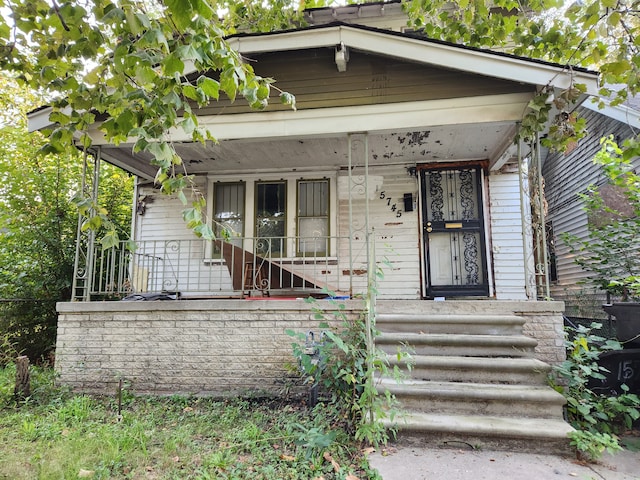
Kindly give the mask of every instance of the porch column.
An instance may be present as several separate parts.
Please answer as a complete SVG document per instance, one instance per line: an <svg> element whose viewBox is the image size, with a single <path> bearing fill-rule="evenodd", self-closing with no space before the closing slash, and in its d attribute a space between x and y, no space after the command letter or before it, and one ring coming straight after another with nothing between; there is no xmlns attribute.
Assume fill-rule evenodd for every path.
<svg viewBox="0 0 640 480"><path fill-rule="evenodd" d="M369 252L369 219L370 215L369 210L369 158L368 133L350 133L348 136L348 181L349 189L348 202L349 232L349 264L350 268L349 283L350 295L353 295L354 250L353 245L354 241L364 240L365 244L366 258L366 265L370 265ZM364 220L361 215L354 217L353 212L353 205L354 195L364 199ZM363 168L363 175L353 175L353 170L357 167Z"/></svg>
<svg viewBox="0 0 640 480"><path fill-rule="evenodd" d="M550 299L549 268L549 259L546 230L546 202L544 194L544 182L541 172L540 141L537 133L528 145L528 154L524 155L522 141L518 141L518 159L520 182L520 194L523 240L525 280L525 291L528 299Z"/></svg>
<svg viewBox="0 0 640 480"><path fill-rule="evenodd" d="M517 148L518 168L520 192L519 191L520 202L522 235L525 279L524 277L525 292L527 299L533 299L532 289L531 274L532 269L531 264L531 240L529 196L528 167L526 163L526 159L523 155L523 144L522 140L518 140Z"/></svg>
<svg viewBox="0 0 640 480"><path fill-rule="evenodd" d="M534 235L534 248L535 260L536 288L538 298L546 299L550 299L550 292L549 269L550 261L548 252L547 233L546 225L547 205L544 188L544 180L542 176L542 168L540 150L540 139L537 133L532 144L532 151L531 162L533 166L530 171L533 177L531 181L532 187L532 219Z"/></svg>
<svg viewBox="0 0 640 480"><path fill-rule="evenodd" d="M83 230L83 223L94 215L98 200L101 153L101 149L99 146L97 152L92 154L85 150L83 157L83 164L81 184L81 194L84 199L91 198L91 206L85 213L79 212L78 218L72 289L72 301L89 301L93 279L95 233L94 229ZM89 155L93 160L92 172L89 172Z"/></svg>

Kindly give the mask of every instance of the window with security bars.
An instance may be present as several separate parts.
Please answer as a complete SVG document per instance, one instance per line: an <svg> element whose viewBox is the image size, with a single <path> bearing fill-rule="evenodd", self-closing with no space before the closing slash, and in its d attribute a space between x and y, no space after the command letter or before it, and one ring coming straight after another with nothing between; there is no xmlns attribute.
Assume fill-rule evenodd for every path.
<svg viewBox="0 0 640 480"><path fill-rule="evenodd" d="M297 247L298 255L304 256L309 254L320 255L328 255L329 247L329 182L326 178L319 180L299 180L297 184L297 232L298 238Z"/></svg>

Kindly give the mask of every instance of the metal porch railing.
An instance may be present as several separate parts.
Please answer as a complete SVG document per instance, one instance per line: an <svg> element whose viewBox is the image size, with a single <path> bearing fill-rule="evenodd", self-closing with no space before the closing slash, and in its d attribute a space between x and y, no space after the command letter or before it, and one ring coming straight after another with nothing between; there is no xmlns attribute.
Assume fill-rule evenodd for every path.
<svg viewBox="0 0 640 480"><path fill-rule="evenodd" d="M118 246L106 249L97 243L94 248L90 294L92 299L121 299L131 294L168 293L187 298L266 296L297 296L330 291L342 295L350 295L352 287L350 276L352 261L348 253L340 254L349 251L349 237L271 237L267 238L234 238L228 241L184 240L152 240L136 242L136 249L129 249L127 242L121 242Z"/></svg>

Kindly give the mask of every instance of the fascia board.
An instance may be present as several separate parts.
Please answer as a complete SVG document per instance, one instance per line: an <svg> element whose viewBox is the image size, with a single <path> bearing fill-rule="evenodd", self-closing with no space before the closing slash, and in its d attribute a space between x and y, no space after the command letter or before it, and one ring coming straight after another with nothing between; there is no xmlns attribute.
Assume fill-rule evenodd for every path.
<svg viewBox="0 0 640 480"><path fill-rule="evenodd" d="M53 110L52 107L46 107L34 112L27 114L28 122L28 131L32 132L44 129L52 125L52 123L49 119L49 116Z"/></svg>
<svg viewBox="0 0 640 480"><path fill-rule="evenodd" d="M228 43L231 48L244 55L248 54L306 49L328 47L334 47L340 43L341 32L344 27L338 26L319 29L287 31L282 33L263 35L235 37L228 39Z"/></svg>
<svg viewBox="0 0 640 480"><path fill-rule="evenodd" d="M614 106L610 105L609 101L603 99L604 107L602 108L598 107L598 102L595 103L590 100L583 103L582 106L593 111L609 117L636 129L640 129L640 111L621 105L616 105Z"/></svg>

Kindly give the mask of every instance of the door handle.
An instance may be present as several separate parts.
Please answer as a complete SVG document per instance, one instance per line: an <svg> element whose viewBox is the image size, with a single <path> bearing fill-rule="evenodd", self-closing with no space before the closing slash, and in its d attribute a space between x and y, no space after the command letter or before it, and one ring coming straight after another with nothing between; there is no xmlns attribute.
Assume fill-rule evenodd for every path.
<svg viewBox="0 0 640 480"><path fill-rule="evenodd" d="M425 230L429 233L433 230L432 229L431 227L427 227Z"/></svg>

